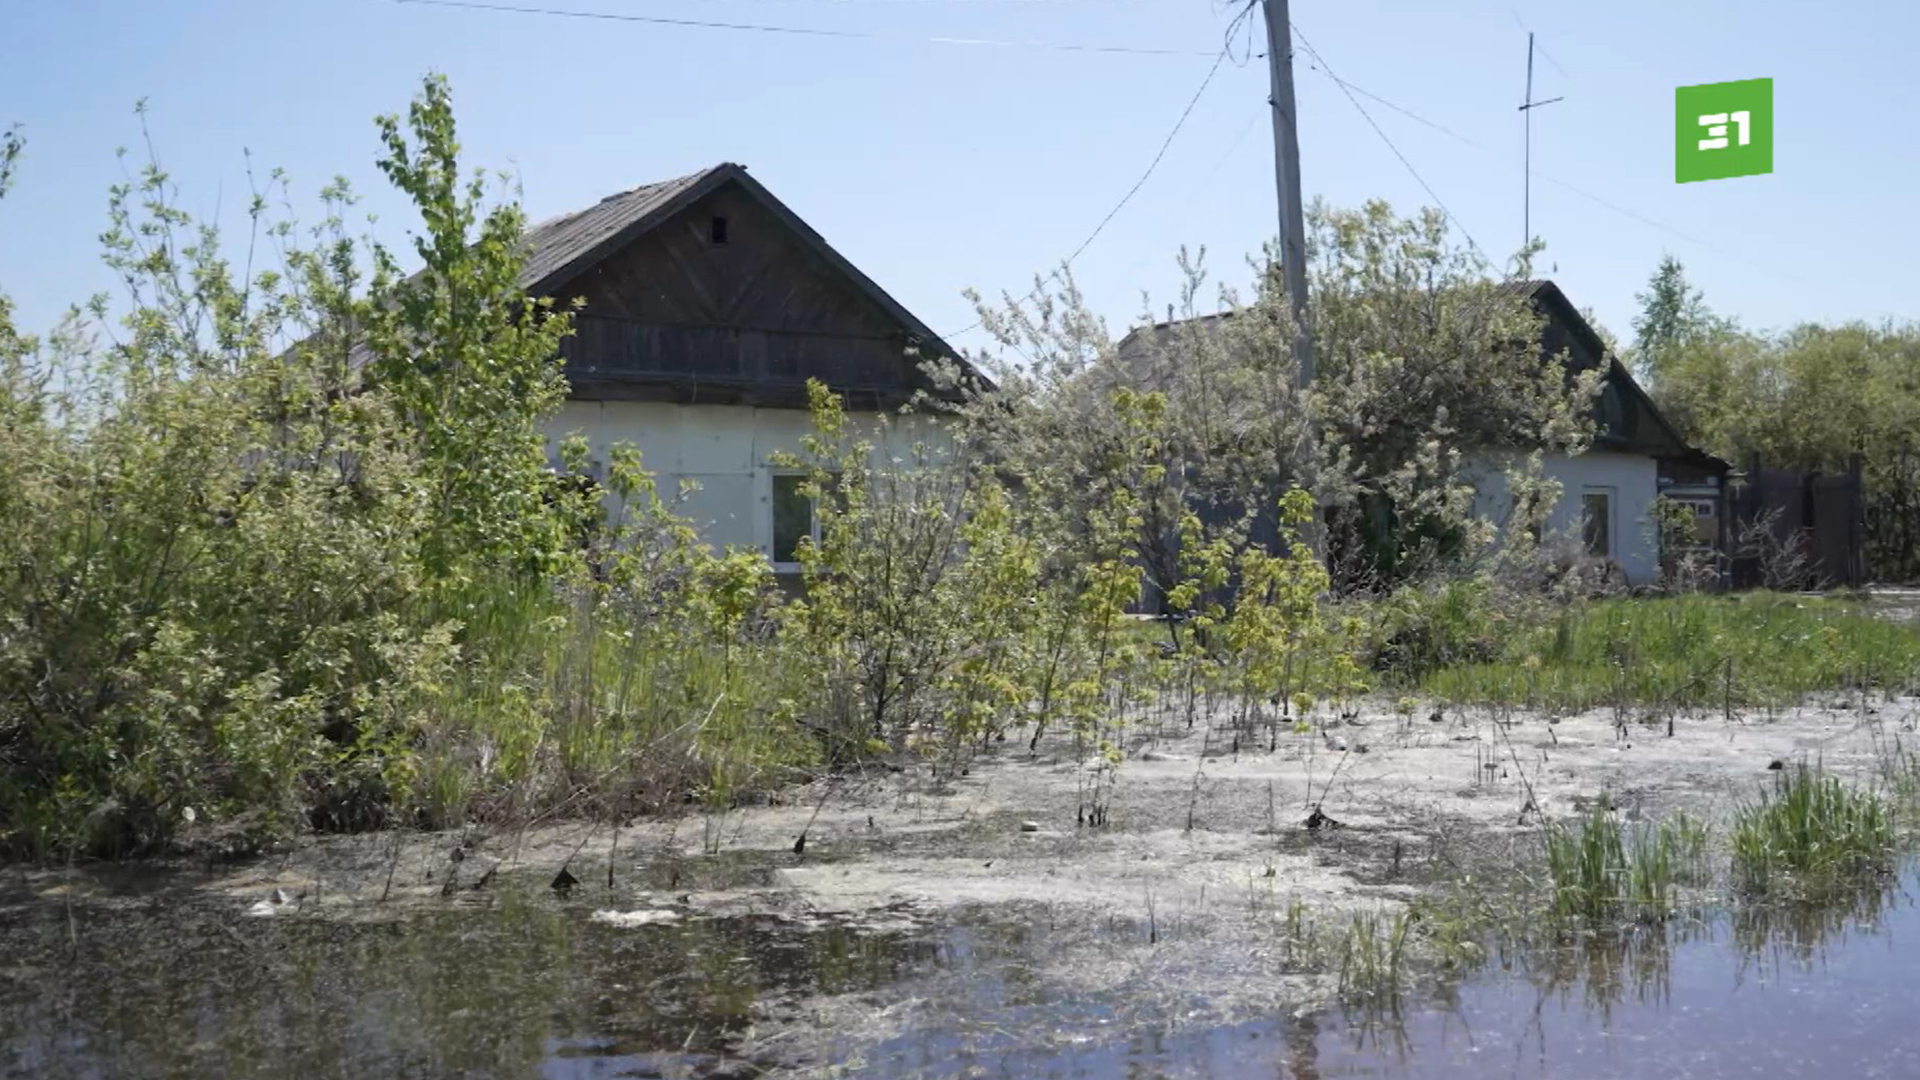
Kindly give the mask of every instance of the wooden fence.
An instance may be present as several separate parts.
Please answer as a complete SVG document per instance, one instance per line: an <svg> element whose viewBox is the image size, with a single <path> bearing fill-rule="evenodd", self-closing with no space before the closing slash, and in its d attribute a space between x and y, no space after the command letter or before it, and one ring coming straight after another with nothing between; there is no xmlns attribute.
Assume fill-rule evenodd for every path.
<svg viewBox="0 0 1920 1080"><path fill-rule="evenodd" d="M1739 589L1764 587L1789 588L1858 587L1870 579L1865 554L1865 515L1861 479L1857 466L1839 475L1764 467L1757 459L1751 461L1744 478L1730 493L1730 526L1728 536L1732 588Z"/></svg>

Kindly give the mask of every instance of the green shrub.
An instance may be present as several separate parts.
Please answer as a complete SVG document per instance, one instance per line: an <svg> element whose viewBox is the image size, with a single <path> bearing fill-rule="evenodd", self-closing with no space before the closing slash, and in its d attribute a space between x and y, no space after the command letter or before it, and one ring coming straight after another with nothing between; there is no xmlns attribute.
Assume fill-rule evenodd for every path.
<svg viewBox="0 0 1920 1080"><path fill-rule="evenodd" d="M1373 624L1372 666L1404 683L1415 683L1435 672L1454 667L1486 663L1501 656L1510 637L1523 628L1515 616L1496 605L1491 582L1477 578L1455 578L1428 584L1406 586L1371 607L1368 614Z"/></svg>
<svg viewBox="0 0 1920 1080"><path fill-rule="evenodd" d="M0 683L0 853L137 854L186 837L233 847L299 829L454 823L470 815L658 805L685 793L725 801L815 753L791 712L800 669L775 650L746 662L774 591L763 560L708 552L654 491L635 457L616 463L617 520L603 525L598 493L550 470L541 424L565 396L558 350L569 320L519 289L521 212L462 177L447 86L431 78L405 118L382 118L382 169L421 214L420 272L402 278L393 255L349 242L339 217L351 197L334 188L314 247L301 248L290 223L268 222L266 192L251 207L255 234L287 252L283 265L242 278L223 258L219 236L174 207L172 183L154 161L112 196L105 254L130 299L114 335L89 332L111 318L104 299L44 343L18 334L0 301ZM0 151L2 173L18 151L11 137Z"/></svg>

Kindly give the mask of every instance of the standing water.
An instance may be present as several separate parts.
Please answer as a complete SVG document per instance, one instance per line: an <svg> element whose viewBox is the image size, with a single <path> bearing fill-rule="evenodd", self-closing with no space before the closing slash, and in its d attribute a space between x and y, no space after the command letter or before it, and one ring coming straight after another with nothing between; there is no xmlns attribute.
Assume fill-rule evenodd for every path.
<svg viewBox="0 0 1920 1080"><path fill-rule="evenodd" d="M1041 921L993 907L858 921L764 916L621 918L555 897L514 895L373 919L243 917L230 905L129 896L77 903L7 896L0 928L0 1070L8 1077L694 1077L770 1075L1156 1077L1595 1077L1920 1076L1920 1033L1910 1003L1920 991L1920 968L1900 947L1920 933L1920 915L1906 900L1913 867L1899 879L1821 907L1711 913L1664 930L1605 936L1537 952L1503 951L1449 987L1387 1007L1304 1009L1229 1023L1195 1022L1176 1008L1147 1023L1126 1001L1042 983L1029 961L1060 944Z"/></svg>

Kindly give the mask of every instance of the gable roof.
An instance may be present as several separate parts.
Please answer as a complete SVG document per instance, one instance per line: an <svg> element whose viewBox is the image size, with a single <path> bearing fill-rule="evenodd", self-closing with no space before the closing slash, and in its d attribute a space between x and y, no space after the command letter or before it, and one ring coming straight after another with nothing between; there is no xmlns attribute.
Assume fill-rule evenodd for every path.
<svg viewBox="0 0 1920 1080"><path fill-rule="evenodd" d="M522 244L525 261L520 276L520 286L537 295L551 291L586 269L574 264L594 257L611 241L632 238L644 229L625 234L631 226L657 224L664 216L661 209L685 203L680 197L722 166L668 180L646 184L605 198L587 209L561 214L530 225L524 233Z"/></svg>
<svg viewBox="0 0 1920 1080"><path fill-rule="evenodd" d="M1631 441L1653 446L1663 440L1672 448L1662 455L1712 463L1724 468L1727 464L1689 444L1665 417L1631 372L1610 349L1582 313L1551 279L1518 279L1502 283L1502 289L1528 298L1549 318L1557 322L1594 357L1602 358L1607 366L1605 380L1631 402L1658 430L1654 438L1639 437Z"/></svg>
<svg viewBox="0 0 1920 1080"><path fill-rule="evenodd" d="M743 165L727 162L681 177L640 186L604 199L592 207L544 220L527 229L523 242L525 264L520 283L531 295L550 295L717 188L732 182L758 202L903 328L923 352L960 361L969 375L980 377L951 346L825 241L823 237L750 175Z"/></svg>
<svg viewBox="0 0 1920 1080"><path fill-rule="evenodd" d="M1728 464L1690 445L1666 419L1643 388L1561 289L1551 279L1514 279L1498 283L1498 290L1530 301L1547 319L1560 325L1589 355L1606 363L1605 381L1616 388L1645 416L1651 419L1658 431L1631 439L1614 439L1615 443L1651 446L1664 442L1672 448L1671 456L1727 468ZM1210 333L1235 314L1230 311L1183 320L1173 320L1135 327L1119 342L1115 353L1122 369L1145 385L1163 382L1149 369L1153 346L1165 347L1180 327L1192 325ZM1550 358L1543 338L1543 362ZM1147 389L1165 389L1160 385L1146 385Z"/></svg>

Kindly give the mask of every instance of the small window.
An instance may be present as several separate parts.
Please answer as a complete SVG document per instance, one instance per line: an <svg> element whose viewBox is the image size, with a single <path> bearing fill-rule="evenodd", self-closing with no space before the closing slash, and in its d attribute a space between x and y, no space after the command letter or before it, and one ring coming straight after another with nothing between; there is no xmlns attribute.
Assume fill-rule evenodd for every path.
<svg viewBox="0 0 1920 1080"><path fill-rule="evenodd" d="M1589 490L1583 493L1582 539L1586 550L1590 555L1603 558L1611 557L1611 492L1606 490Z"/></svg>
<svg viewBox="0 0 1920 1080"><path fill-rule="evenodd" d="M1691 507L1694 516L1693 543L1699 547L1709 548L1716 545L1718 538L1718 526L1716 505L1713 501L1702 499L1682 503Z"/></svg>
<svg viewBox="0 0 1920 1080"><path fill-rule="evenodd" d="M773 541L770 555L773 562L784 570L798 563L798 552L803 538L818 543L821 537L821 528L814 500L801 492L808 479L807 475L798 473L779 473L772 476L772 507ZM837 498L839 478L837 472L827 476L828 498Z"/></svg>
<svg viewBox="0 0 1920 1080"><path fill-rule="evenodd" d="M802 539L816 537L816 525L812 502L801 490L806 478L797 474L781 474L773 476L773 531L772 560L776 563L797 563L797 553Z"/></svg>
<svg viewBox="0 0 1920 1080"><path fill-rule="evenodd" d="M710 223L710 242L715 245L724 245L728 243L728 219L723 216L713 216Z"/></svg>

